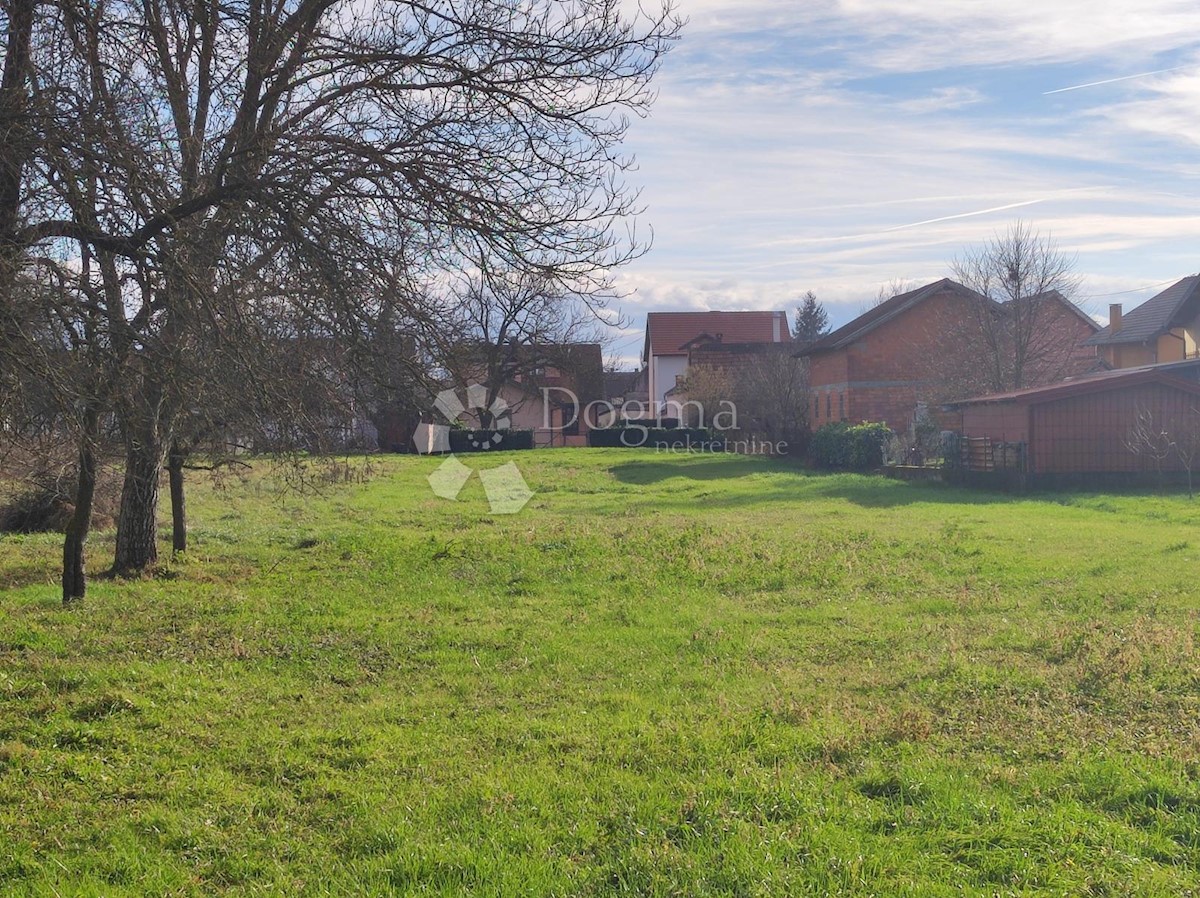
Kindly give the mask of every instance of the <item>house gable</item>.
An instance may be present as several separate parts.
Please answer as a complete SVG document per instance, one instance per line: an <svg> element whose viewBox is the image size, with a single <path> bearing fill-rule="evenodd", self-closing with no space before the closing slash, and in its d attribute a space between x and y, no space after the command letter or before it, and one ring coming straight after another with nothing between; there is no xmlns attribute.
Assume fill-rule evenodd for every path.
<svg viewBox="0 0 1200 898"><path fill-rule="evenodd" d="M937 419L941 405L948 396L970 394L979 390L982 359L980 314L1005 316L1007 308L952 280L943 279L889 299L800 353L810 360L810 381L818 397L813 409L815 426L834 419L882 421L898 431L907 428L924 407L926 413ZM1023 371L1032 383L1045 383L1088 371L1095 366L1094 350L1080 348L1083 341L1097 330L1094 322L1057 292L1045 294L1046 319Z"/></svg>
<svg viewBox="0 0 1200 898"><path fill-rule="evenodd" d="M873 331L903 315L930 298L944 292L948 292L987 303L992 303L987 298L948 278L944 278L919 288L891 297L802 350L799 354L810 356L846 348L863 338Z"/></svg>
<svg viewBox="0 0 1200 898"><path fill-rule="evenodd" d="M920 405L932 406L945 375L945 360L957 350L958 337L973 325L973 303L991 301L948 279L943 279L885 301L798 354L809 359L811 387L815 395L809 423L814 427L836 420L881 421L900 431L908 427Z"/></svg>

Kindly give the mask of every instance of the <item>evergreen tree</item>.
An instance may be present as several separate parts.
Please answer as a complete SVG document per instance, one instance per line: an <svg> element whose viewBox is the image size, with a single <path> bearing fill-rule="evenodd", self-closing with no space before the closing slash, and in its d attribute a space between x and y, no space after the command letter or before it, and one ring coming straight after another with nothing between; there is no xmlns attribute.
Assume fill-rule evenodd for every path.
<svg viewBox="0 0 1200 898"><path fill-rule="evenodd" d="M803 345L808 345L819 339L830 331L828 315L814 293L810 290L805 295L802 302L797 309L793 336L795 340Z"/></svg>

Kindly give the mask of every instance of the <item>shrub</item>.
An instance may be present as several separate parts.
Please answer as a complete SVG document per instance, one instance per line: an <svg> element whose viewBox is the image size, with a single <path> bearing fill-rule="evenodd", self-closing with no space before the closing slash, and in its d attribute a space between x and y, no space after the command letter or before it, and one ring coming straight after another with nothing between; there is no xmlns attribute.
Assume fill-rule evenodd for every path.
<svg viewBox="0 0 1200 898"><path fill-rule="evenodd" d="M847 455L848 441L846 435L849 425L844 422L831 422L818 428L811 437L808 449L809 458L817 466L828 468L843 468L847 466Z"/></svg>
<svg viewBox="0 0 1200 898"><path fill-rule="evenodd" d="M845 422L834 422L822 426L813 434L809 446L809 457L812 462L821 467L859 471L874 470L882 465L884 448L893 434L885 424L865 422L857 425L851 425Z"/></svg>
<svg viewBox="0 0 1200 898"><path fill-rule="evenodd" d="M451 452L458 453L509 450L533 449L533 432L529 430L481 430L453 429L448 433Z"/></svg>
<svg viewBox="0 0 1200 898"><path fill-rule="evenodd" d="M40 470L29 476L25 485L0 507L0 532L12 533L59 532L64 531L74 512L76 472L69 468L51 470ZM119 498L113 483L99 483L94 496L91 527L95 529L107 529L113 526Z"/></svg>

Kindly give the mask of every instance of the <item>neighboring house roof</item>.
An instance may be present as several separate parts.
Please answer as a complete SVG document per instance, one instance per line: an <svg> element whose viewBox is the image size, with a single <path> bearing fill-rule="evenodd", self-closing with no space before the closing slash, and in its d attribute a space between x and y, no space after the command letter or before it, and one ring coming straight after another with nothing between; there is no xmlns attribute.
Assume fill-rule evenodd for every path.
<svg viewBox="0 0 1200 898"><path fill-rule="evenodd" d="M1044 294L1046 297L1058 300L1062 305L1090 328L1094 334L1100 331L1100 326L1095 320L1076 304L1064 296L1057 290L1052 290Z"/></svg>
<svg viewBox="0 0 1200 898"><path fill-rule="evenodd" d="M891 297L848 323L819 339L797 354L802 356L841 349L852 344L884 324L898 317L926 299L944 291L950 291L974 300L981 300L992 305L996 310L1003 310L1008 303L997 303L974 290L949 278L944 278L913 290ZM1094 331L1098 329L1096 322L1074 304L1057 291L1048 291L1043 297L1058 301Z"/></svg>
<svg viewBox="0 0 1200 898"><path fill-rule="evenodd" d="M738 342L714 341L690 341L688 347L690 356L694 356L701 359L708 355L758 355L774 353L792 352L795 348L788 343Z"/></svg>
<svg viewBox="0 0 1200 898"><path fill-rule="evenodd" d="M745 343L791 342L791 335L785 311L709 311L705 312L648 312L643 358L647 359L652 355L685 355L689 344L701 337L724 342Z"/></svg>
<svg viewBox="0 0 1200 898"><path fill-rule="evenodd" d="M611 371L605 372L604 389L605 398L609 399L627 396L632 393L645 393L647 389L645 369L633 371Z"/></svg>
<svg viewBox="0 0 1200 898"><path fill-rule="evenodd" d="M845 348L877 328L903 314L916 305L935 294L948 290L976 299L991 301L967 287L949 278L944 278L919 288L893 296L844 325L806 347L798 355L808 355Z"/></svg>
<svg viewBox="0 0 1200 898"><path fill-rule="evenodd" d="M1174 387L1200 397L1200 383L1186 377L1200 377L1200 359L1104 371L1067 380L1057 384L992 394L946 403L945 408L957 408L968 405L1014 403L1034 405L1079 395L1108 391L1150 383L1156 383Z"/></svg>
<svg viewBox="0 0 1200 898"><path fill-rule="evenodd" d="M1162 291L1141 305L1122 316L1121 325L1116 333L1111 333L1111 327L1105 327L1083 344L1092 346L1137 343L1142 343L1155 339L1175 327L1180 326L1195 316L1200 295L1200 275L1192 275L1184 278Z"/></svg>

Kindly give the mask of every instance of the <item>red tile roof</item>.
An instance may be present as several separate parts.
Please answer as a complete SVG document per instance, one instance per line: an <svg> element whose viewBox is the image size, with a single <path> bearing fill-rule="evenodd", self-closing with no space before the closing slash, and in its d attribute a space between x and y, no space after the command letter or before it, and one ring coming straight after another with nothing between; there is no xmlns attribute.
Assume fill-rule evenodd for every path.
<svg viewBox="0 0 1200 898"><path fill-rule="evenodd" d="M655 312L647 313L647 320L644 358L654 355L686 354L686 345L702 335L729 343L761 343L790 342L791 335L785 311L710 311L677 313ZM775 338L776 321L778 321L779 339Z"/></svg>

